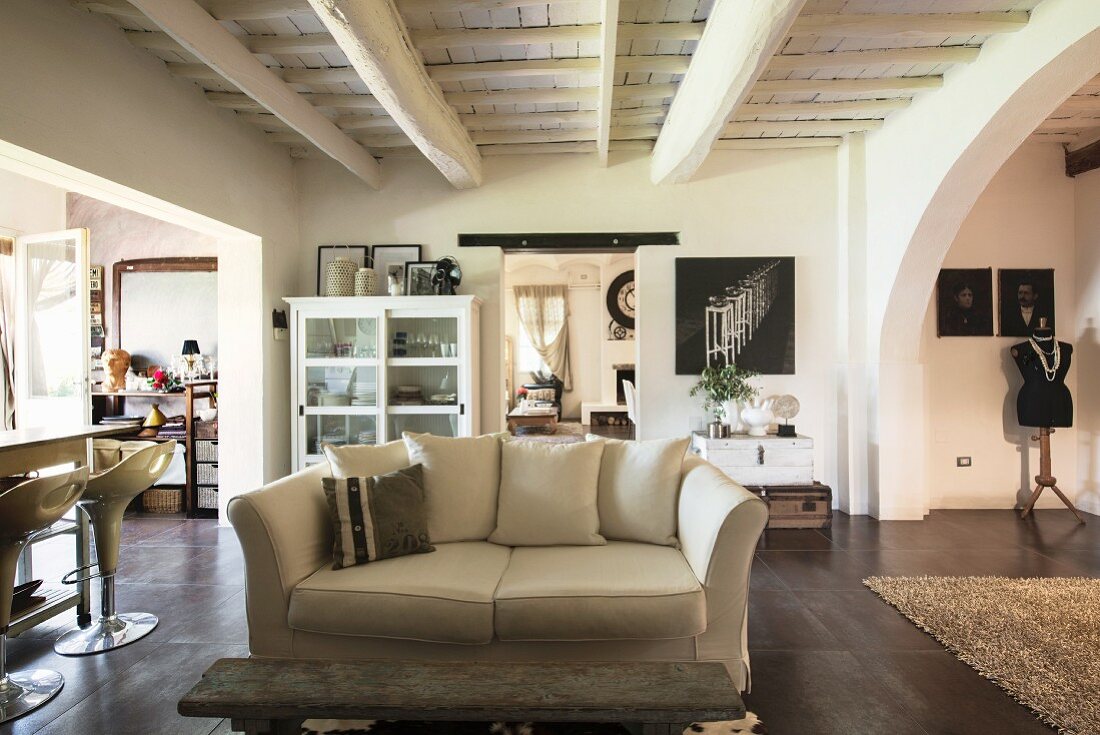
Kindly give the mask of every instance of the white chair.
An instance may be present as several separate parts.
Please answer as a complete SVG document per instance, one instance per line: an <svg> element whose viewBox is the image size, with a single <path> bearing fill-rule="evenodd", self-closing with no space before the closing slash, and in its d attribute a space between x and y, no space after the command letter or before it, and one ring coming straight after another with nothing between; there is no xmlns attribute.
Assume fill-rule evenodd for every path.
<svg viewBox="0 0 1100 735"><path fill-rule="evenodd" d="M622 382L627 409L627 414L630 421L637 427L636 409L637 395L635 387L631 381L623 380Z"/></svg>

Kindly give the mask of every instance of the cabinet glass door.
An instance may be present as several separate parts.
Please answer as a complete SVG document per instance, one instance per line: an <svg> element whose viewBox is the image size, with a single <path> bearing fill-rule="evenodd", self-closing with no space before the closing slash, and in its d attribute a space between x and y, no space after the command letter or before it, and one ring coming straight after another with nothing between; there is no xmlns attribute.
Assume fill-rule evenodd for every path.
<svg viewBox="0 0 1100 735"><path fill-rule="evenodd" d="M385 346L387 357L386 379L387 393L387 439L398 439L404 431L454 437L462 435L465 396L461 395L461 364L468 356L461 354L459 316L436 313L414 316L403 314L391 315L387 321L387 341Z"/></svg>
<svg viewBox="0 0 1100 735"><path fill-rule="evenodd" d="M305 466L323 460L323 444L342 445L373 444L378 443L379 379L378 338L379 320L375 317L325 317L303 316L301 322L298 387L299 407L299 451Z"/></svg>

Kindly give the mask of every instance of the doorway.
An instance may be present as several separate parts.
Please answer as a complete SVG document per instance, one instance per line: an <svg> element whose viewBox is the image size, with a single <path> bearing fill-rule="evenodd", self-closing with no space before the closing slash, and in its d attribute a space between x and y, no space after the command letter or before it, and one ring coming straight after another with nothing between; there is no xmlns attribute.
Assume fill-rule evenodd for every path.
<svg viewBox="0 0 1100 735"><path fill-rule="evenodd" d="M505 251L503 272L504 398L507 425L512 434L561 443L582 441L587 433L633 440L636 433L635 391L636 336L641 326L636 309L635 276L636 257L634 252L579 252L537 253Z"/></svg>

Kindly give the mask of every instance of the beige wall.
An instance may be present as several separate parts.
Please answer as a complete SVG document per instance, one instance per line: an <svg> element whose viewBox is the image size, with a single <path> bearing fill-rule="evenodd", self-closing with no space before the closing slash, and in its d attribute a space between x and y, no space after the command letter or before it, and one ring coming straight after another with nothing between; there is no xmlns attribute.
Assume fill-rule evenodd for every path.
<svg viewBox="0 0 1100 735"><path fill-rule="evenodd" d="M934 296L925 317L923 342L926 382L925 394L929 452L927 477L932 508L1009 508L1032 491L1038 468L1038 444L1029 440L1034 430L1018 426L1014 401L1022 381L1008 350L1021 338L999 337L937 338ZM1076 343L1077 312L1075 270L1074 180L1065 176L1063 148L1054 144L1025 144L998 172L967 217L942 266L946 268L993 268L994 291L999 268L1055 268L1056 312L1060 340ZM1079 492L1076 474L1077 428L1059 429L1052 439L1053 468L1063 490L1072 498ZM1081 365L1075 358L1066 382L1076 398ZM1045 493L1039 507L1061 507L1052 493ZM956 456L972 456L973 467L956 468Z"/></svg>
<svg viewBox="0 0 1100 735"><path fill-rule="evenodd" d="M1100 514L1100 169L1075 178L1076 210L1076 251L1077 329L1074 358L1079 379L1076 397L1077 451L1077 482L1075 487L1077 502L1083 509Z"/></svg>
<svg viewBox="0 0 1100 735"><path fill-rule="evenodd" d="M231 277L235 288L219 294L219 302L237 314L238 337L231 346L249 370L240 372L236 393L242 403L231 411L232 398L223 405L222 426L234 425L253 447L262 425L263 443L254 460L223 476L223 496L246 490L289 470L289 365L287 344L273 342L270 309L281 305L281 297L295 288L299 240L291 161L285 150L265 143L262 132L235 121L233 113L210 106L197 86L171 76L162 62L127 42L121 30L106 18L74 9L63 0L5 0L0 10L0 139L149 195L263 238L261 253L244 237L239 255L221 253L222 277ZM226 360L227 339L222 337L222 360Z"/></svg>
<svg viewBox="0 0 1100 735"><path fill-rule="evenodd" d="M683 434L704 418L700 404L687 393L696 378L674 374L674 261L675 257L792 255L797 257L797 374L763 378L764 393L789 392L798 396L804 409L796 422L800 431L817 439L819 476L829 482L836 464L824 454L826 418L835 408L834 377L836 313L836 150L827 148L780 151L720 151L714 153L691 184L656 188L648 183L648 157L615 155L609 168L599 168L590 156L555 155L485 158L485 185L475 190L455 192L428 163L401 159L383 164L385 186L380 192L368 192L336 164L317 158L296 163L302 216L298 295L315 291L316 246L343 243L421 243L427 259L455 253L463 265L464 279L460 291L483 297L482 360L483 429L492 431L499 426L501 386L502 304L501 252L491 248L456 248L458 233L499 232L640 231L679 231L682 246L641 248L638 267L639 317L644 326L639 336L639 396L643 438Z"/></svg>

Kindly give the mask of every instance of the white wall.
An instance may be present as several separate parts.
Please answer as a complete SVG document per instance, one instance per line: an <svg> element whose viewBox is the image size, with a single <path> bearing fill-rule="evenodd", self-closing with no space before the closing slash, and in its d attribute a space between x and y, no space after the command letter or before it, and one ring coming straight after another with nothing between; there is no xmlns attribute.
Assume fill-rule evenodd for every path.
<svg viewBox="0 0 1100 735"><path fill-rule="evenodd" d="M1007 337L936 337L935 297L931 298L925 317L921 358L925 365L928 462L926 475L932 508L1010 508L1031 494L1038 469L1038 444L1029 440L1035 430L1018 426L1015 402L1022 380L1008 350L1022 339ZM944 268L993 268L994 292L999 268L1055 268L1057 326L1061 340L1076 344L1074 180L1065 176L1065 155L1060 144L1025 144L997 173L966 218L943 264ZM1073 499L1079 489L1076 474L1077 429L1058 429L1052 439L1053 467L1061 488ZM1066 382L1075 397L1082 367L1077 359L1073 360ZM1054 493L1044 493L1038 507L1062 507ZM957 456L972 456L973 467L956 468Z"/></svg>
<svg viewBox="0 0 1100 735"><path fill-rule="evenodd" d="M66 195L64 190L23 176L0 169L0 233L11 236L28 235L66 229Z"/></svg>
<svg viewBox="0 0 1100 735"><path fill-rule="evenodd" d="M1074 356L1075 366L1080 379L1075 397L1077 436L1077 462L1076 503L1084 510L1100 515L1100 378L1100 262L1100 170L1095 170L1075 178L1076 249L1077 331Z"/></svg>
<svg viewBox="0 0 1100 735"><path fill-rule="evenodd" d="M691 184L656 188L648 183L648 157L615 155L609 168L599 168L589 156L554 155L486 158L484 186L474 190L455 192L428 163L400 159L383 164L385 187L379 192L368 192L336 164L318 158L296 162L302 219L298 293L307 295L315 290L316 246L349 242L422 243L426 259L454 253L462 263L465 278L460 290L485 299L482 315L482 427L488 431L498 428L501 412L501 253L494 248L456 248L458 232L680 231L682 247L644 247L638 251L639 333L639 389L642 438L684 434L703 419L700 404L687 396L695 377L674 375L674 259L680 256L797 256L797 359L795 375L766 377L761 381L766 393L791 392L802 400L803 412L796 421L801 432L821 439L826 429L826 406L833 398L836 261L836 150L827 148L786 151L716 151ZM824 465L819 440L818 463Z"/></svg>
<svg viewBox="0 0 1100 735"><path fill-rule="evenodd" d="M506 255L505 296L503 307L505 315L505 334L512 339L517 352L513 385L518 387L530 381L530 372L521 369L518 360L521 325L514 304L513 285L563 284L569 286L567 294L569 311L568 324L572 389L562 394L562 417L568 419L580 418L581 403L600 400L601 356L601 334L598 320L591 317L599 311L602 295L599 264L593 259L571 256Z"/></svg>
<svg viewBox="0 0 1100 735"><path fill-rule="evenodd" d="M257 458L227 477L223 471L223 496L252 488L289 470L289 364L287 343L275 343L270 326L271 308L284 307L279 299L295 289L299 241L291 161L284 148L268 145L259 130L235 120L233 113L210 106L197 86L171 76L161 61L132 45L109 19L74 9L62 0L5 0L0 9L0 139L131 189L240 229L240 255L221 258L221 277L233 279L234 289L219 294L220 305L235 312L240 336L230 345L221 339L223 365L229 348L249 370L222 379L240 381L222 386L231 397L222 407L222 431L233 428L254 445L261 426L264 439ZM262 238L262 253L257 251L249 232Z"/></svg>

